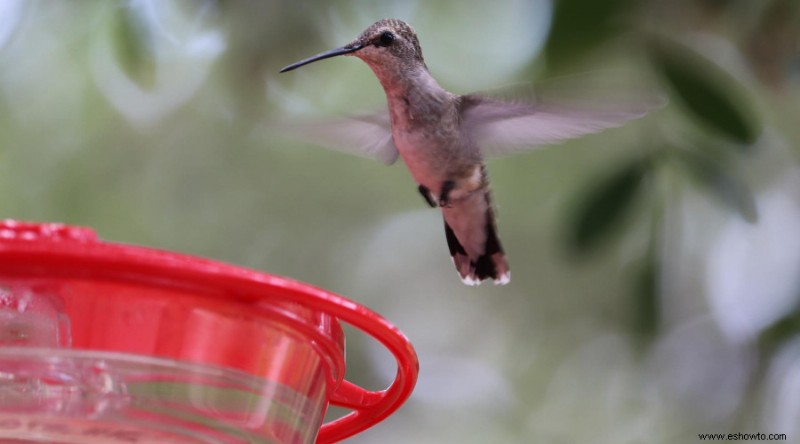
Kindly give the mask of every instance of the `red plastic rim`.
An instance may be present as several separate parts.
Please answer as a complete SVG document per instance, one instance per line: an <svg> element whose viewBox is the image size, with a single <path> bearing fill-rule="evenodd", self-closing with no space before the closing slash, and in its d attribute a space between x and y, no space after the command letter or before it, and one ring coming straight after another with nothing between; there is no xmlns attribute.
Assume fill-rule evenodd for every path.
<svg viewBox="0 0 800 444"><path fill-rule="evenodd" d="M381 316L361 305L331 292L286 278L200 258L141 247L101 242L91 229L52 223L38 224L6 220L0 222L0 270L4 274L98 278L137 282L143 276L176 284L215 290L230 294L265 295L253 300L254 308L266 311L275 310L275 301L297 303L313 310L328 314L368 334L389 350L398 362L394 381L383 391L370 391L344 379L343 362L328 362L329 376L329 403L353 410L348 415L321 426L317 443L337 442L375 425L398 409L410 396L418 377L418 361L414 349L403 333ZM309 332L313 337L321 333L321 325L318 332Z"/></svg>

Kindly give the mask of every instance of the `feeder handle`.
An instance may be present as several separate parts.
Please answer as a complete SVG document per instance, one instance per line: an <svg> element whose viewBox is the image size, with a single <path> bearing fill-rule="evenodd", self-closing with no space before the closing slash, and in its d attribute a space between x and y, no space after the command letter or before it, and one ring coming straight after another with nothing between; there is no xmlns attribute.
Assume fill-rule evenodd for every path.
<svg viewBox="0 0 800 444"><path fill-rule="evenodd" d="M411 394L416 383L418 372L418 361L416 353L406 336L380 315L362 306L335 294L319 290L311 305L333 315L340 321L346 322L372 337L386 347L396 359L398 365L395 379L389 387L381 391L370 391L343 379L330 396L331 404L354 410L343 417L322 425L317 440L317 444L326 444L340 441L370 427L388 416L400 407Z"/></svg>

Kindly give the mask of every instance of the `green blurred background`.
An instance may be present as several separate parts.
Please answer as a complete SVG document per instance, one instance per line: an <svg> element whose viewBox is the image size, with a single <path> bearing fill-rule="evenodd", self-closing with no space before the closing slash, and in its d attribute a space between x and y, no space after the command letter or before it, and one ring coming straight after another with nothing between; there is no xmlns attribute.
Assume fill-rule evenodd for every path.
<svg viewBox="0 0 800 444"><path fill-rule="evenodd" d="M699 441L698 433L786 433L789 442L800 442L800 124L800 3L795 0L574 0L341 2L283 1L62 1L3 0L0 4L0 217L93 226L102 238L204 256L306 281L347 296L383 314L407 333L419 352L421 373L416 393L396 415L348 442L430 442L667 443ZM367 66L352 57L329 60L278 76L281 66L351 41L364 27L385 16L405 19L417 29L430 70L445 88L462 93L590 75L669 94L670 105L624 127L548 149L489 162L502 237L514 273L509 286L469 288L459 281L448 256L439 212L426 207L407 171L287 139L276 130L276 122L361 112L386 106L382 90ZM373 342L350 330L347 378L374 389L385 387L394 375L394 361Z"/></svg>

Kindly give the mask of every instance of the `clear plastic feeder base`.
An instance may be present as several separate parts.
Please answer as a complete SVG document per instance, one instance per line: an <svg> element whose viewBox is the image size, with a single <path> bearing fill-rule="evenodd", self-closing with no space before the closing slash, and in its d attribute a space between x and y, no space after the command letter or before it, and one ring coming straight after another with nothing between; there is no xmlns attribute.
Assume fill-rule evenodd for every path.
<svg viewBox="0 0 800 444"><path fill-rule="evenodd" d="M80 444L87 443L156 443L173 444L220 443L303 443L312 441L322 421L320 406L324 401L324 391L320 389L312 399L286 386L231 369L116 353L9 347L0 350L0 409L0 442L6 443L14 437L15 442Z"/></svg>

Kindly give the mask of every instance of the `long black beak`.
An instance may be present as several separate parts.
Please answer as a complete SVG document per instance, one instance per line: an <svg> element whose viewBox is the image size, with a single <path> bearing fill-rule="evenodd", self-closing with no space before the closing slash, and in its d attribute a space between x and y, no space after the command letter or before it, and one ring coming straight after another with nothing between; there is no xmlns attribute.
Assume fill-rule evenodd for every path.
<svg viewBox="0 0 800 444"><path fill-rule="evenodd" d="M352 53L362 48L364 46L359 43L355 43L321 53L311 57L289 65L281 69L279 73L287 72L316 61L341 55Z"/></svg>

